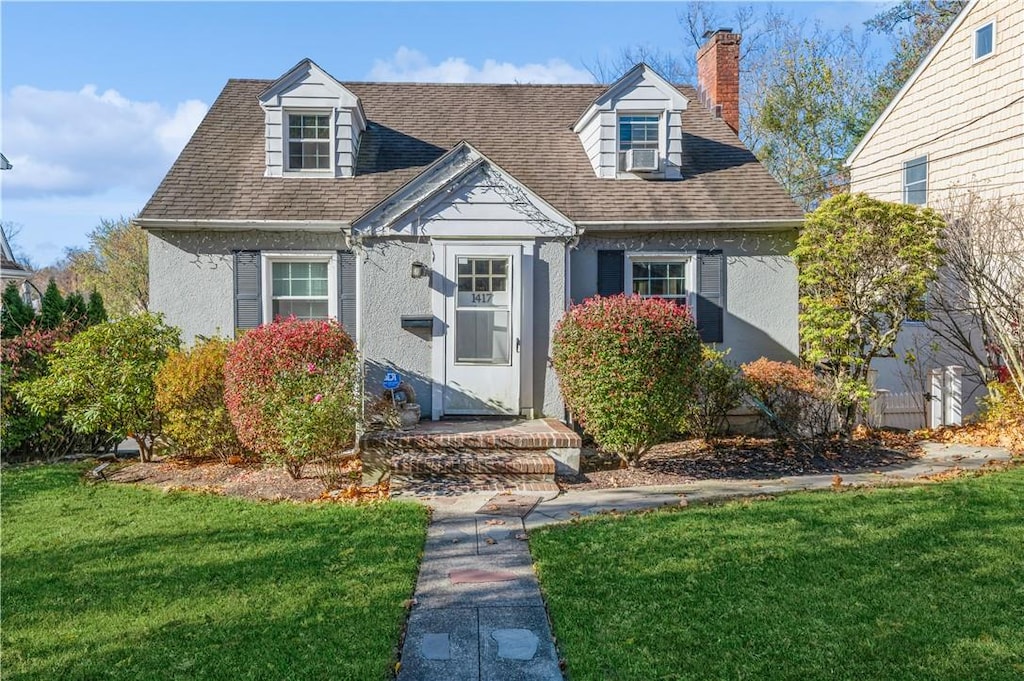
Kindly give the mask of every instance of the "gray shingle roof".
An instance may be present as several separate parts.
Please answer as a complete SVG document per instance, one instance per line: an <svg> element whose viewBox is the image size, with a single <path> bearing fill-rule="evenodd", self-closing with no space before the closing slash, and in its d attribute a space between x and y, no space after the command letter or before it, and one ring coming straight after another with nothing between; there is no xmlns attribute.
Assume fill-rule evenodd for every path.
<svg viewBox="0 0 1024 681"><path fill-rule="evenodd" d="M343 83L360 98L369 123L360 147L355 178L264 178L264 115L256 98L273 80L230 80L139 217L145 219L218 220L353 220L410 180L463 139L574 221L701 220L752 220L799 219L803 213L729 129L700 105L693 88L679 87L691 102L683 117L683 181L610 180L597 178L578 138L570 127L605 88L599 85L502 85Z"/></svg>

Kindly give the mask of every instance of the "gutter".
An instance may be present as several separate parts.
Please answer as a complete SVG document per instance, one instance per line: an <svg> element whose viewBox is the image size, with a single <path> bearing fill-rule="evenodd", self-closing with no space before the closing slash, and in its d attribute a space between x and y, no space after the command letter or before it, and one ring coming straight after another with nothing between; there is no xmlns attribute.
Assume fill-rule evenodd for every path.
<svg viewBox="0 0 1024 681"><path fill-rule="evenodd" d="M707 230L783 230L798 229L803 226L803 219L755 219L753 220L709 220L674 221L654 220L621 221L577 221L575 225L588 232L635 231L684 231Z"/></svg>
<svg viewBox="0 0 1024 681"><path fill-rule="evenodd" d="M132 221L141 228L147 230L159 229L164 230L194 230L199 229L223 231L263 230L272 231L280 231L299 230L321 232L349 232L350 226L349 222L329 220L229 220L216 219L208 220L186 219L159 219L137 218Z"/></svg>

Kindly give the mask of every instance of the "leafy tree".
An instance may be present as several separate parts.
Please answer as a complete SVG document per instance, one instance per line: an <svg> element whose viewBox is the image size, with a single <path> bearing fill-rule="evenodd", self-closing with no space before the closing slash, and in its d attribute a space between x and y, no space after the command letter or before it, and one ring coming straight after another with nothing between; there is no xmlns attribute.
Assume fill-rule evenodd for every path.
<svg viewBox="0 0 1024 681"><path fill-rule="evenodd" d="M66 303L58 288L55 280L51 279L46 288L41 301L40 319L40 323L43 329L51 330L56 328L62 324L65 318L66 307Z"/></svg>
<svg viewBox="0 0 1024 681"><path fill-rule="evenodd" d="M67 342L59 344L48 360L49 375L15 386L16 393L35 413L42 415L63 412L63 419L77 432L85 434L106 431L121 437L131 437L137 441L143 462L151 459L153 443L160 430L160 420L155 404L154 375L170 352L178 348L180 341L179 330L166 325L160 315L141 313L91 327L79 333Z"/></svg>
<svg viewBox="0 0 1024 681"><path fill-rule="evenodd" d="M893 40L893 57L878 73L874 81L875 89L864 116L865 126L856 132L858 140L886 107L926 55L940 38L966 4L968 0L903 0L876 15L865 24L870 30L888 36Z"/></svg>
<svg viewBox="0 0 1024 681"><path fill-rule="evenodd" d="M870 364L875 357L893 357L897 336L905 320L925 317L924 296L941 262L940 240L945 221L932 209L882 201L863 194L843 194L827 200L807 217L793 254L799 268L801 337L806 360L823 367L852 392L858 392L867 381ZM852 425L853 409L846 414L848 425Z"/></svg>
<svg viewBox="0 0 1024 681"><path fill-rule="evenodd" d="M83 328L88 325L88 309L87 304L83 296L77 292L70 292L65 299L65 317L66 321L76 328Z"/></svg>
<svg viewBox="0 0 1024 681"><path fill-rule="evenodd" d="M29 326L36 318L35 312L31 306L24 301L17 285L10 281L4 289L2 296L2 308L0 308L0 334L4 339L16 336Z"/></svg>
<svg viewBox="0 0 1024 681"><path fill-rule="evenodd" d="M90 326L105 322L108 318L104 303L102 296L98 291L94 289L88 298L87 311L88 325Z"/></svg>
<svg viewBox="0 0 1024 681"><path fill-rule="evenodd" d="M68 267L80 282L78 288L82 290L95 289L101 294L109 312L115 317L147 311L148 307L148 243L146 233L127 218L122 217L117 220L103 220L89 235L90 246L87 250L67 252Z"/></svg>

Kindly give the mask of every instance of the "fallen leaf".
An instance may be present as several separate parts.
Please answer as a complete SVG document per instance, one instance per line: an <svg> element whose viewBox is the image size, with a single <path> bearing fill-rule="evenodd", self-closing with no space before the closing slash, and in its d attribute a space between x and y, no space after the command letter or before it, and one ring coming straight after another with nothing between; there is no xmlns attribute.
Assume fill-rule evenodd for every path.
<svg viewBox="0 0 1024 681"><path fill-rule="evenodd" d="M506 521L499 519L490 519L485 521L486 526L487 525L504 525Z"/></svg>
<svg viewBox="0 0 1024 681"><path fill-rule="evenodd" d="M493 538L489 537L487 537L486 539L485 537L485 542L489 545L493 545L497 543Z"/></svg>

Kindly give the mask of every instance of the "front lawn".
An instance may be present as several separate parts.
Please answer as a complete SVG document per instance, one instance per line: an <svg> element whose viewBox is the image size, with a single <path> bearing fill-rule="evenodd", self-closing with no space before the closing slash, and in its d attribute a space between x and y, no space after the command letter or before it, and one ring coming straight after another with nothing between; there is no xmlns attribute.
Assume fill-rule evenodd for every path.
<svg viewBox="0 0 1024 681"><path fill-rule="evenodd" d="M365 506L269 504L191 493L165 493L110 484L82 484L79 469L69 466L43 466L5 471L2 476L2 658L3 679L361 679L388 678L404 618L403 601L411 596L427 520L423 507L394 503Z"/></svg>
<svg viewBox="0 0 1024 681"><path fill-rule="evenodd" d="M561 650L573 681L596 679L1024 679L1024 468L926 487L788 495L780 498L614 518L602 518L533 532L531 544Z"/></svg>

